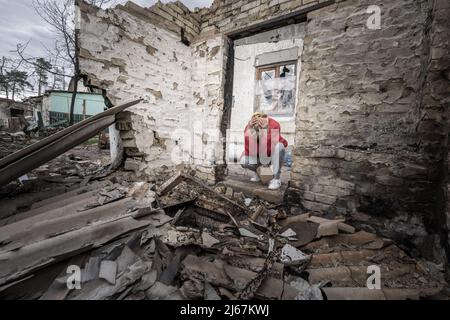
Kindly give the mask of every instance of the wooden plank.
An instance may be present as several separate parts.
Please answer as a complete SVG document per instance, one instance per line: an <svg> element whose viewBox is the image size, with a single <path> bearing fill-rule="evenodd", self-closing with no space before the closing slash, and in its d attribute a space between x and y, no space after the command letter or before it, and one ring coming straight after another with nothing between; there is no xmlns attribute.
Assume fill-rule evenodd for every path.
<svg viewBox="0 0 450 320"><path fill-rule="evenodd" d="M0 242L4 242L8 243L0 248L0 252L4 252L17 249L34 242L36 242L71 231L85 227L86 225L126 215L127 209L127 205L130 199L123 199L116 202L110 203L103 206L80 212L76 212L49 220L43 220L39 223L35 224L28 228L17 230L12 234L6 235L0 234Z"/></svg>
<svg viewBox="0 0 450 320"><path fill-rule="evenodd" d="M4 242L8 238L16 233L26 230L30 230L36 225L45 221L49 221L55 219L60 218L64 216L74 214L85 205L96 201L97 197L94 196L89 198L78 201L70 204L65 207L57 208L41 214L29 217L25 219L0 227L0 243Z"/></svg>
<svg viewBox="0 0 450 320"><path fill-rule="evenodd" d="M42 207L55 202L59 202L59 201L91 191L100 189L113 184L109 181L98 181L100 182L95 182L83 187L75 189L65 193L60 194L56 196L39 201L34 203L31 207L32 210L35 209Z"/></svg>
<svg viewBox="0 0 450 320"><path fill-rule="evenodd" d="M228 178L223 182L225 186L230 187L236 192L241 192L250 197L257 197L273 204L279 204L283 203L284 197L284 193L287 185L283 185L281 189L275 190L270 190L264 185L247 181L241 181L234 178Z"/></svg>
<svg viewBox="0 0 450 320"><path fill-rule="evenodd" d="M160 197L161 196L165 194L174 188L179 184L185 180L185 179L184 175L180 172L177 173L177 174L168 180L162 185L158 188L157 193Z"/></svg>
<svg viewBox="0 0 450 320"><path fill-rule="evenodd" d="M30 210L18 215L18 216L22 215L27 217L31 217L53 210L60 208L60 209L70 205L74 203L79 202L91 198L95 198L99 191L100 190L95 190L73 196L65 198L61 200L53 202L35 209Z"/></svg>
<svg viewBox="0 0 450 320"><path fill-rule="evenodd" d="M233 216L240 213L245 213L247 209L216 191L207 185L197 178L179 172L171 178L166 182L158 189L157 194L161 196L168 192L179 184L184 181L188 181L195 184L203 189L208 193L213 196L222 201L224 206L230 206L235 210L232 215L227 209L225 214Z"/></svg>
<svg viewBox="0 0 450 320"><path fill-rule="evenodd" d="M226 197L222 194L216 191L207 185L197 178L188 175L184 175L185 179L189 180L207 191L219 199L230 205L242 213L246 212L247 210L246 208L233 201Z"/></svg>
<svg viewBox="0 0 450 320"><path fill-rule="evenodd" d="M86 251L99 247L127 233L150 225L153 221L138 221L129 216L126 216L95 224L70 232L61 235L28 245L17 250L0 254L0 285L19 279L36 270Z"/></svg>
<svg viewBox="0 0 450 320"><path fill-rule="evenodd" d="M47 191L32 193L21 194L9 199L4 199L0 200L0 208L3 208L0 212L0 219L1 217L0 225L6 224L8 219L12 218L17 212L21 208L27 208L31 206L38 201L41 201L73 189L73 187L61 186L63 187L57 187L53 189Z"/></svg>

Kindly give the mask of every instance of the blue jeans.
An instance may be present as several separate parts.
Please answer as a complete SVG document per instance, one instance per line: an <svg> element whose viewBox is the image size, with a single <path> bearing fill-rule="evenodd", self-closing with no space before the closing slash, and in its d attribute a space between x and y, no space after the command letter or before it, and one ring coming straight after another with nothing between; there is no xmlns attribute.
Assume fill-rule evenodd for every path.
<svg viewBox="0 0 450 320"><path fill-rule="evenodd" d="M281 143L277 143L273 149L271 155L270 159L270 164L272 165L273 170L275 179L280 179L282 166L283 166L285 155L285 146ZM243 156L241 160L241 164L242 168L252 170L250 171L256 172L261 163L257 157ZM265 164L269 161L264 161Z"/></svg>

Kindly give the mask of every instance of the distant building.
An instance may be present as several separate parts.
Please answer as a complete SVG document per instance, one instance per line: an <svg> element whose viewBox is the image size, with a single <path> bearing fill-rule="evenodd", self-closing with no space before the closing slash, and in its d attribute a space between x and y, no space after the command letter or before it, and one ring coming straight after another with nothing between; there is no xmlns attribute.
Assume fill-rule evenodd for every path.
<svg viewBox="0 0 450 320"><path fill-rule="evenodd" d="M34 110L33 106L29 103L16 101L9 99L4 98L0 98L0 129L6 129L17 130L21 129L22 124L20 119L21 117L25 118L34 117Z"/></svg>
<svg viewBox="0 0 450 320"><path fill-rule="evenodd" d="M70 108L72 96L72 92L64 91L47 91L42 100L42 111L43 120L45 125L54 124L65 120L69 121ZM103 112L106 108L103 96L101 94L82 92L78 92L76 98L74 112L74 118L75 122L79 122L87 118L97 114Z"/></svg>

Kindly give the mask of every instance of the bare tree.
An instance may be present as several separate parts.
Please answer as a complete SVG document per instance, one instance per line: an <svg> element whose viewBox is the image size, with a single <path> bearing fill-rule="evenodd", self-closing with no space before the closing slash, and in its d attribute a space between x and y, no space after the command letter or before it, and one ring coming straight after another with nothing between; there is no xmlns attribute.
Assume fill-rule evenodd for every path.
<svg viewBox="0 0 450 320"><path fill-rule="evenodd" d="M79 49L77 45L78 41L78 33L75 27L74 0L33 0L33 6L38 14L52 29L55 33L55 42L53 55L58 59L61 59L70 66L73 76L73 80L74 86L70 110L69 123L71 126L73 123L73 115L76 96L78 89L78 81L80 80L79 59L78 61ZM88 3L102 7L114 4L116 0L87 0Z"/></svg>
<svg viewBox="0 0 450 320"><path fill-rule="evenodd" d="M75 69L76 61L76 42L75 27L74 0L33 0L33 6L38 14L52 29L55 33L55 44L53 52L55 56L58 56L68 63ZM112 5L117 1L113 0L87 0L86 2L100 7Z"/></svg>
<svg viewBox="0 0 450 320"><path fill-rule="evenodd" d="M38 61L43 58L38 58L26 55L26 51L28 46L31 40L23 44L21 43L17 44L16 50L14 52L18 55L21 66L23 64L33 68L36 70L38 68L50 74L62 77L72 77L72 75L61 71L64 70L64 67L58 67L58 61L57 57L50 54L48 59L49 65L46 66Z"/></svg>

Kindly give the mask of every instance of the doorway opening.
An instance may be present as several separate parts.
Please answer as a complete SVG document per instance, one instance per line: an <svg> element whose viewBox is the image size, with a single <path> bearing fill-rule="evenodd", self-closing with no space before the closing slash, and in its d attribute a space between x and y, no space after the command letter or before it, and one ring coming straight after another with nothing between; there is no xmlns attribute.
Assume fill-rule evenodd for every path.
<svg viewBox="0 0 450 320"><path fill-rule="evenodd" d="M258 196L268 201L281 203L290 179L290 174L292 162L292 151L295 145L296 119L296 110L301 93L299 82L301 70L301 58L303 51L303 42L305 31L305 22L299 22L284 26L277 26L268 31L259 32L231 41L230 47L229 62L227 88L225 103L229 110L227 131L226 148L227 175L225 180L226 184L245 193ZM245 146L244 131L255 112L266 114L270 124L279 125L279 141L287 141L283 157L280 177L281 187L276 190L269 190L269 183L257 182L250 181L255 175L254 171L242 168L243 158L248 151ZM276 167L271 160L269 166L276 179ZM257 166L262 165L259 161Z"/></svg>

